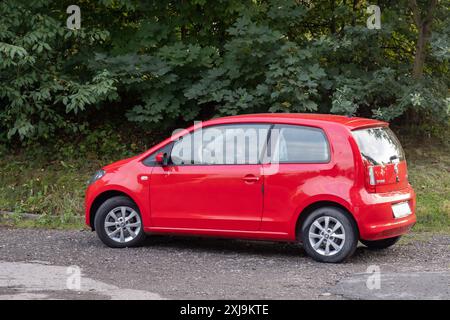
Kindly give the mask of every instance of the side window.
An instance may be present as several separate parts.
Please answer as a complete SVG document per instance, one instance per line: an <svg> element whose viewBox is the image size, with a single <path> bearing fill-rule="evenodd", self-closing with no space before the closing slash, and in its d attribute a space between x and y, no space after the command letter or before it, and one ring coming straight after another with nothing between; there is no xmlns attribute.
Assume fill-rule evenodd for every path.
<svg viewBox="0 0 450 320"><path fill-rule="evenodd" d="M192 134L188 134L181 137L174 143L170 157L170 162L174 165L181 165L196 164L196 156L194 156L195 150L194 151L195 142L193 141L195 136Z"/></svg>
<svg viewBox="0 0 450 320"><path fill-rule="evenodd" d="M172 150L171 156L171 160L174 165L202 165L245 164L258 164L262 150L266 143L270 125L268 124L234 124L232 125L221 125L199 129L192 133L184 136L176 142Z"/></svg>
<svg viewBox="0 0 450 320"><path fill-rule="evenodd" d="M155 159L157 154L162 153L166 153L169 155L171 152L173 145L173 143L171 142L162 148L156 151L146 158L143 162L144 165L152 167L155 166L159 166Z"/></svg>
<svg viewBox="0 0 450 320"><path fill-rule="evenodd" d="M288 125L276 125L271 133L271 148L273 151L272 157L272 162L285 163L325 163L329 161L330 157L329 146L325 133L321 129L302 126Z"/></svg>

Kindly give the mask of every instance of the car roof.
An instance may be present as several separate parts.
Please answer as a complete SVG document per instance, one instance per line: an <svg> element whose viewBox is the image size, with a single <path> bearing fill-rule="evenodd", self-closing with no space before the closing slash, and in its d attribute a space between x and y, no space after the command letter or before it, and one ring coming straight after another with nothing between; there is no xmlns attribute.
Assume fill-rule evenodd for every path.
<svg viewBox="0 0 450 320"><path fill-rule="evenodd" d="M175 134L148 150L139 157L140 160L144 159L153 152L169 141L172 141L182 135L195 129L204 126L239 123L273 123L288 124L323 127L329 124L336 124L345 126L349 130L371 127L388 126L388 123L382 121L371 119L356 117L350 117L339 115L305 113L304 113L263 113L259 114L248 114L216 118L203 122L197 122L192 126Z"/></svg>
<svg viewBox="0 0 450 320"><path fill-rule="evenodd" d="M259 114L246 114L212 119L207 123L236 123L248 121L249 122L265 122L286 123L310 125L322 125L325 123L331 123L340 124L352 130L359 128L381 126L386 126L389 124L379 120L357 117L351 117L339 115L306 113L263 113Z"/></svg>

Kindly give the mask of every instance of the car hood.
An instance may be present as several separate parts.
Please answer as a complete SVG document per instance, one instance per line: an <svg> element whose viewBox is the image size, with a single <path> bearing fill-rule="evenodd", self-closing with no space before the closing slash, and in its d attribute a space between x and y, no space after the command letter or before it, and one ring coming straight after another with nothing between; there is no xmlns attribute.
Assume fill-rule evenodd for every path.
<svg viewBox="0 0 450 320"><path fill-rule="evenodd" d="M120 160L110 164L103 167L103 170L108 171L106 172L115 170L136 159L139 156L135 156L133 157L132 157Z"/></svg>

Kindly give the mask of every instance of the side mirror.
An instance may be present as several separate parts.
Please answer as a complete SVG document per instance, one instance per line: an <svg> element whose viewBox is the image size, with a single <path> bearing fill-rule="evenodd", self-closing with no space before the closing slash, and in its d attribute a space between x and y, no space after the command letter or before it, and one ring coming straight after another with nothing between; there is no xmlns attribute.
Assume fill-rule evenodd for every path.
<svg viewBox="0 0 450 320"><path fill-rule="evenodd" d="M162 153L158 153L155 157L156 162L161 165L163 166L167 166L168 164L168 158L167 153L160 152Z"/></svg>

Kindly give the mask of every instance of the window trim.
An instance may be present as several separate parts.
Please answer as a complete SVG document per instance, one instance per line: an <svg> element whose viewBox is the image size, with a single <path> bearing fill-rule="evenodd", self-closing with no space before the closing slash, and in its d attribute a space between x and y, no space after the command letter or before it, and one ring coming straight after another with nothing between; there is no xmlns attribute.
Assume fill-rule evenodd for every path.
<svg viewBox="0 0 450 320"><path fill-rule="evenodd" d="M323 164L327 164L331 162L331 146L327 135L324 129L317 127L298 124L285 124L275 123L272 129L291 127L309 130L316 131L320 132L324 138L327 148L327 159L322 161L314 160L316 161L280 161L277 163L272 163L271 157L268 157L268 163L271 164ZM272 135L270 135L266 148L271 145Z"/></svg>

